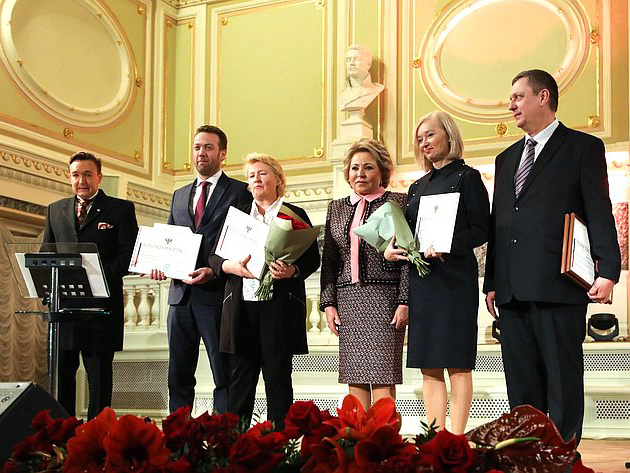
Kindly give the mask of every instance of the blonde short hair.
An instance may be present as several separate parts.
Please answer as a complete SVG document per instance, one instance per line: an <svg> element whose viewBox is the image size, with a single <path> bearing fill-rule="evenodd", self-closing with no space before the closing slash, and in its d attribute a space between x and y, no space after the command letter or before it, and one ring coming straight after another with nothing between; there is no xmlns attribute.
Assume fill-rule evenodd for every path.
<svg viewBox="0 0 630 473"><path fill-rule="evenodd" d="M421 147L419 146L417 136L419 127L426 121L432 119L438 122L446 133L449 141L449 152L445 159L451 160L463 158L464 145L459 128L453 118L448 114L442 111L437 110L427 114L421 118L415 128L413 137L414 141L414 154L417 163L423 167L425 171L429 171L433 168L433 164L422 155Z"/></svg>
<svg viewBox="0 0 630 473"><path fill-rule="evenodd" d="M244 171L247 178L248 171L248 167L258 162L268 165L272 170L278 181L276 188L277 197L284 196L286 189L286 177L279 161L270 155L259 153L248 153L245 158Z"/></svg>
<svg viewBox="0 0 630 473"><path fill-rule="evenodd" d="M394 165L389 152L385 146L377 141L372 139L362 138L351 145L346 152L343 163L343 172L345 180L349 183L349 171L351 161L354 155L360 152L368 152L374 159L378 166L381 176L381 185L385 188L387 187L394 169Z"/></svg>

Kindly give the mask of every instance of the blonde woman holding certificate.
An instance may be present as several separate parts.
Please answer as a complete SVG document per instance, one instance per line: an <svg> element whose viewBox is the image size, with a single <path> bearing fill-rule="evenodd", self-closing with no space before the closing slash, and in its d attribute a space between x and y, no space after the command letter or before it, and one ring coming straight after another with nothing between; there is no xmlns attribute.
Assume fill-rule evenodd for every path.
<svg viewBox="0 0 630 473"><path fill-rule="evenodd" d="M320 258L316 240L294 263L288 264L281 260L270 263L270 271L274 280L270 300L261 300L256 293L260 283L246 267L249 256L242 260L225 259L215 254L209 258L209 265L217 275L227 277L221 322L220 351L230 354L230 373L228 410L249 422L253 415L257 382L262 371L267 399L267 418L275 423L275 427L280 431L284 425L284 419L293 401L292 372L292 358L294 354L308 354L306 331L306 304L305 279L319 268ZM251 153L246 156L245 172L254 201L238 209L269 226L275 217L289 211L310 225L306 212L297 206L284 202L286 178L279 161L267 154Z"/></svg>
<svg viewBox="0 0 630 473"><path fill-rule="evenodd" d="M477 335L477 319L479 291L477 262L473 249L486 241L489 219L489 205L488 196L479 172L466 165L462 159L463 143L459 129L453 119L444 112L435 111L422 118L415 129L415 154L417 162L428 173L410 186L406 214L410 228L416 229L421 197L459 193L454 229L450 252L442 254L429 245L424 251L424 258L430 262L430 274L420 278L417 271L409 271L409 330L407 367L420 368L423 375L423 395L429 424L434 421L439 429L444 429L446 421L447 393L444 371L448 372L451 390L450 405L451 431L456 434L464 434L472 398L472 370L475 366ZM389 261L406 260L403 250L390 246L384 254Z"/></svg>

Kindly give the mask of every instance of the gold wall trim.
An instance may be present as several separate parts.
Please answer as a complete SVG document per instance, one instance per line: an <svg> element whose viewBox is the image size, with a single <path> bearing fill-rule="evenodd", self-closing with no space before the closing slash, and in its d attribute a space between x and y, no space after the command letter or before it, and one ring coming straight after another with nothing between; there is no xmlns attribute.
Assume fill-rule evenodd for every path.
<svg viewBox="0 0 630 473"><path fill-rule="evenodd" d="M427 60L435 62L438 58L430 56L419 58L419 51L427 40L429 29L437 24L439 18L443 19L447 11L467 5L501 3L496 0L458 0L445 3L445 7L434 15L422 11L422 3L412 0L401 0L387 4L386 12L390 16L396 15L398 27L395 33L389 31L385 55L387 62L386 78L388 98L384 123L388 141L395 140L399 150L397 163L413 166L413 127L418 117L414 105L429 94L420 70L425 69ZM584 37L576 40L576 49L582 48L580 54L574 55L575 61L560 72L550 70L561 82L564 92L571 93L578 80L580 85L593 80L592 97L600 120L598 127L596 120L588 120L590 113L573 118L568 125L576 129L582 130L604 139L612 138L612 90L615 86L612 82L612 56L611 17L613 6L611 0L591 0L587 7L579 0L531 0L542 5L558 5L569 15L568 10L573 10L575 31L584 30ZM463 122L479 127L487 127L487 131L465 138L466 153L478 156L486 153L493 156L508 144L521 137L522 133L515 125L511 115L507 111L507 99L503 103L505 118L497 119L490 114L480 118L463 117L440 103L436 103L431 96L432 108L440 108L452 113ZM591 31L599 32L598 42L591 42ZM561 95L560 112L569 110ZM390 86L397 89L395 96L389 93ZM502 126L496 126L504 122L507 126L505 132ZM499 114L498 99L495 108ZM506 96L509 88L506 84ZM588 70L589 76L583 75ZM588 65L583 65L585 59Z"/></svg>
<svg viewBox="0 0 630 473"><path fill-rule="evenodd" d="M164 174L177 175L190 173L191 165L192 134L194 129L195 89L196 21L196 17L186 17L177 19L165 13L164 18L164 34L163 47L164 55L163 76L162 131L161 170ZM188 159L183 168L175 168L166 155L167 147L167 131L169 124L167 109L168 105L168 90L170 78L168 72L169 63L168 54L168 39L169 31L175 32L173 28L181 25L187 25L191 35L190 60L191 64L190 73L190 99L189 122L188 155Z"/></svg>

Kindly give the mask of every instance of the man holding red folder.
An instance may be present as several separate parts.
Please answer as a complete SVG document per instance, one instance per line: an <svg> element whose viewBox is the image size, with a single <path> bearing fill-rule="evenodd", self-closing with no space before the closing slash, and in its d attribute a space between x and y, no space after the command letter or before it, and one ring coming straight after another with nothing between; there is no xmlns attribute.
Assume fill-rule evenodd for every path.
<svg viewBox="0 0 630 473"><path fill-rule="evenodd" d="M588 302L608 303L620 273L620 253L609 194L604 144L600 139L566 127L556 119L558 88L554 78L544 70L529 70L519 74L513 79L509 106L517 124L527 135L496 157L495 182L484 286L488 310L496 318L495 304L500 315L501 345L510 407L528 403L549 414L565 440L575 436L578 442L581 436L584 408L583 363L582 345L586 329L585 316ZM598 262L598 274L592 287L587 292L561 273L564 216L574 211L587 225L593 259Z"/></svg>

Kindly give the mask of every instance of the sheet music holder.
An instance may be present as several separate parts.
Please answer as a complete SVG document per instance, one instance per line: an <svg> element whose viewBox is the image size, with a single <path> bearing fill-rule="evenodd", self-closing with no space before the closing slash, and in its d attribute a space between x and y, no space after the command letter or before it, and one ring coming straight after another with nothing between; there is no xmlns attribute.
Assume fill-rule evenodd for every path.
<svg viewBox="0 0 630 473"><path fill-rule="evenodd" d="M98 307L65 309L61 307L61 300L81 298L109 298L109 291L96 245L92 243L59 243L55 244L7 243L5 247L16 282L23 297L48 299L49 311L19 311L18 314L32 314L40 316L49 323L48 338L48 377L50 394L56 399L58 394L57 389L59 323L70 322L96 316L108 316L110 312Z"/></svg>
<svg viewBox="0 0 630 473"><path fill-rule="evenodd" d="M588 235L588 229L586 223L582 220L574 213L565 214L562 255L561 272L572 281L579 286L588 291L592 286L596 277L596 262L593 260L590 249L590 243Z"/></svg>

